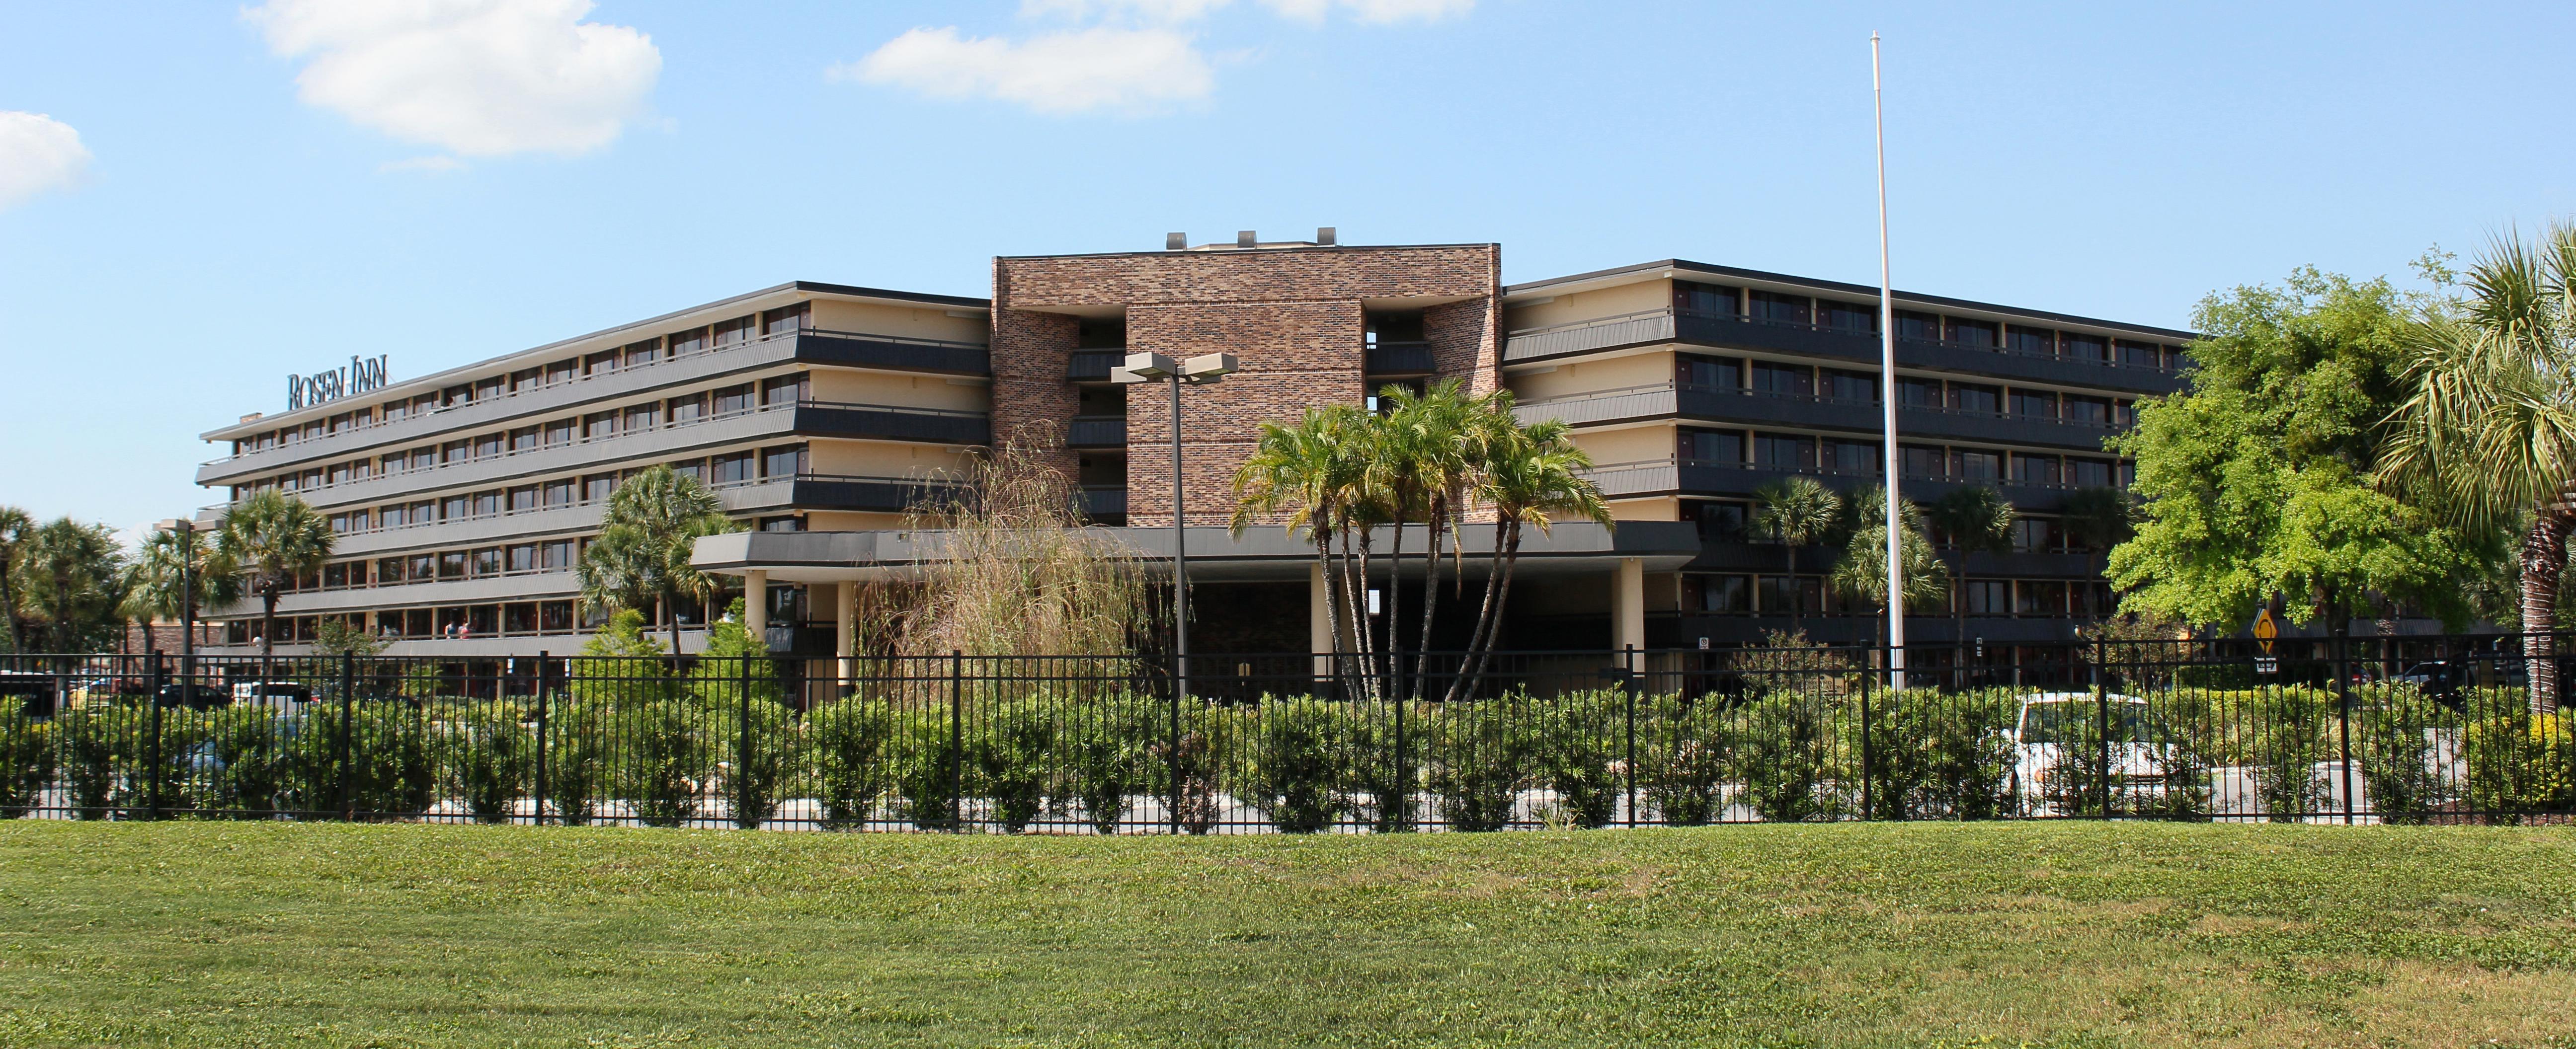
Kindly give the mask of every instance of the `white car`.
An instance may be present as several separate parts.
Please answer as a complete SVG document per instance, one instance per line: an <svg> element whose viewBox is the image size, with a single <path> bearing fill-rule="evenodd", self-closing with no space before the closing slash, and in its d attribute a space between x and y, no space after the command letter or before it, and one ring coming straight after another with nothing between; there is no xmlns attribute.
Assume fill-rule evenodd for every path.
<svg viewBox="0 0 2576 1049"><path fill-rule="evenodd" d="M2094 738L2107 708L2110 725L2109 770L2113 792L2130 799L2159 796L2163 791L2169 745L2156 742L2147 700L2113 693L2098 698L2091 692L2055 692L2025 696L2014 726L2005 733L2016 749L2012 788L2032 816L2069 815L2049 795L2076 791L2086 798L2098 798L2099 782L2067 784L2052 792L2052 777L2080 773L2068 748Z"/></svg>

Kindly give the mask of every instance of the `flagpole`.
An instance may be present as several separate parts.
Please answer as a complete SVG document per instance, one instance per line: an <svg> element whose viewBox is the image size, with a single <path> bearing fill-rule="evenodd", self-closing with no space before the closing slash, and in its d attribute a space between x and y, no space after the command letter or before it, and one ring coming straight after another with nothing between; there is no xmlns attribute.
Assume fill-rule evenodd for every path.
<svg viewBox="0 0 2576 1049"><path fill-rule="evenodd" d="M1874 31L1871 38L1874 119L1876 144L1881 289L1879 325L1882 337L1881 398L1883 409L1887 608L1890 689L1905 688L1905 626L1899 484L1900 458L1897 440L1897 388L1885 175L1883 88L1880 73L1880 37Z"/></svg>

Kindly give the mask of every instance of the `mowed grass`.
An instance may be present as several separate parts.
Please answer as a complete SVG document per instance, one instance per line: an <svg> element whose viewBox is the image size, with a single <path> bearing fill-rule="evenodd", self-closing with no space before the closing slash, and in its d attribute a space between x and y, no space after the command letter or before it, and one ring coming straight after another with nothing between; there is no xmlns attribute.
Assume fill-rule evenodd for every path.
<svg viewBox="0 0 2576 1049"><path fill-rule="evenodd" d="M1294 838L1029 838L246 823L0 823L0 1045L1509 1045L2576 1046L2576 834L2565 830L2100 824L1760 826L1679 830Z"/></svg>

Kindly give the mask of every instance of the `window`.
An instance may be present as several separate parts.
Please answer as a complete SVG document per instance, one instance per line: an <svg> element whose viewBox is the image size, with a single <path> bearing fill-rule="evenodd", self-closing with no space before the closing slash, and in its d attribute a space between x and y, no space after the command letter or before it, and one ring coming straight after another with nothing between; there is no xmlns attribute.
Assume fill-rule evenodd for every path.
<svg viewBox="0 0 2576 1049"><path fill-rule="evenodd" d="M2063 412L2065 421L2095 426L2108 426L2111 421L2111 404L2108 398L2074 395L2065 395Z"/></svg>
<svg viewBox="0 0 2576 1049"><path fill-rule="evenodd" d="M1950 407L1960 412L1989 415L1998 414L2001 409L2001 387L1954 383L1949 386Z"/></svg>
<svg viewBox="0 0 2576 1049"><path fill-rule="evenodd" d="M1947 318L1947 341L1974 348L1994 348L2000 345L1998 325L1994 322L1955 318Z"/></svg>
<svg viewBox="0 0 2576 1049"><path fill-rule="evenodd" d="M755 479L755 455L750 452L715 456L711 462L711 483L720 485L742 483Z"/></svg>
<svg viewBox="0 0 2576 1049"><path fill-rule="evenodd" d="M1942 381L1934 379L1910 378L1900 376L1897 381L1897 393L1899 405L1907 407L1938 408L1944 404L1945 398Z"/></svg>
<svg viewBox="0 0 2576 1049"><path fill-rule="evenodd" d="M1814 469L1816 450L1816 439L1811 437L1788 435L1758 434L1754 441L1755 464L1766 468L1803 471Z"/></svg>
<svg viewBox="0 0 2576 1049"><path fill-rule="evenodd" d="M763 315L762 329L764 334L773 335L810 328L810 303L801 302L788 307L766 311Z"/></svg>
<svg viewBox="0 0 2576 1049"><path fill-rule="evenodd" d="M1906 478L1938 479L1948 477L1946 450L1939 447L1900 445L1900 468Z"/></svg>
<svg viewBox="0 0 2576 1049"><path fill-rule="evenodd" d="M805 471L806 445L796 445L766 449L763 454L762 476L769 478L791 478Z"/></svg>
<svg viewBox="0 0 2576 1049"><path fill-rule="evenodd" d="M2036 485L2054 486L2060 483L2061 477L2059 459L2054 456L2017 454L2013 458L2013 480L2018 483Z"/></svg>
<svg viewBox="0 0 2576 1049"><path fill-rule="evenodd" d="M762 404L771 406L790 405L809 399L809 377L805 372L790 376L784 376L767 379L762 382Z"/></svg>
<svg viewBox="0 0 2576 1049"><path fill-rule="evenodd" d="M1744 575L1710 575L1689 576L1698 591L1697 608L1700 612L1722 614L1744 614L1752 611L1751 594L1751 577Z"/></svg>
<svg viewBox="0 0 2576 1049"><path fill-rule="evenodd" d="M670 334L664 338L669 357L676 358L703 350L707 344L707 330L702 328Z"/></svg>
<svg viewBox="0 0 2576 1049"><path fill-rule="evenodd" d="M2009 580L1986 579L1968 579L1962 581L1960 587L1961 612L1971 616L2005 616L2011 614L2011 584Z"/></svg>
<svg viewBox="0 0 2576 1049"><path fill-rule="evenodd" d="M1735 288L1703 283L1676 281L1674 285L1675 295L1675 307L1682 312L1734 317L1738 312L1738 292Z"/></svg>
<svg viewBox="0 0 2576 1049"><path fill-rule="evenodd" d="M2013 388L2010 393L2009 401L2012 414L2026 418L2055 420L2058 416L2058 396L2055 392L2022 388Z"/></svg>
<svg viewBox="0 0 2576 1049"><path fill-rule="evenodd" d="M1736 359L1699 356L1684 354L1677 356L1677 381L1684 385L1732 390L1741 390L1743 373L1742 362Z"/></svg>
<svg viewBox="0 0 2576 1049"><path fill-rule="evenodd" d="M2070 458L2066 462L2066 482L2076 487L2108 487L2113 484L2112 463L2101 460Z"/></svg>
<svg viewBox="0 0 2576 1049"><path fill-rule="evenodd" d="M1825 369L1823 373L1823 392L1826 397L1841 401L1875 403L1878 399L1878 378L1874 374L1831 369Z"/></svg>
<svg viewBox="0 0 2576 1049"><path fill-rule="evenodd" d="M754 387L749 384L718 388L713 394L715 416L725 416L747 411L753 406Z"/></svg>
<svg viewBox="0 0 2576 1049"><path fill-rule="evenodd" d="M1818 321L1822 326L1840 331L1876 334L1878 327L1878 311L1875 305L1826 299L1819 299L1818 304L1819 314Z"/></svg>
<svg viewBox="0 0 2576 1049"><path fill-rule="evenodd" d="M1812 308L1810 299L1803 295L1793 295L1762 291L1754 291L1749 294L1750 316L1756 320L1805 325L1812 322Z"/></svg>
<svg viewBox="0 0 2576 1049"><path fill-rule="evenodd" d="M1830 439L1824 442L1824 470L1842 474L1875 476L1880 473L1881 459L1881 445L1869 442Z"/></svg>
<svg viewBox="0 0 2576 1049"><path fill-rule="evenodd" d="M706 407L706 399L701 393L687 396L672 398L667 402L667 415L670 425L677 426L696 421L703 417Z"/></svg>
<svg viewBox="0 0 2576 1049"><path fill-rule="evenodd" d="M758 325L756 316L746 316L717 323L713 328L714 334L713 345L718 348L748 341L753 335Z"/></svg>
<svg viewBox="0 0 2576 1049"><path fill-rule="evenodd" d="M1808 397L1813 395L1814 376L1812 368L1757 362L1752 366L1752 388L1757 392L1786 396Z"/></svg>
<svg viewBox="0 0 2576 1049"><path fill-rule="evenodd" d="M1953 476L1961 480L1972 481L1993 481L2002 478L2002 453L1961 449L1955 453Z"/></svg>
<svg viewBox="0 0 2576 1049"><path fill-rule="evenodd" d="M2108 362L2108 349L2106 340L2099 336L2069 332L2063 333L2060 350L2061 355L2077 360L2094 363Z"/></svg>
<svg viewBox="0 0 2576 1049"><path fill-rule="evenodd" d="M1741 431L1686 429L1680 430L1680 454L1683 460L1715 465L1740 466L1744 461L1744 437Z"/></svg>

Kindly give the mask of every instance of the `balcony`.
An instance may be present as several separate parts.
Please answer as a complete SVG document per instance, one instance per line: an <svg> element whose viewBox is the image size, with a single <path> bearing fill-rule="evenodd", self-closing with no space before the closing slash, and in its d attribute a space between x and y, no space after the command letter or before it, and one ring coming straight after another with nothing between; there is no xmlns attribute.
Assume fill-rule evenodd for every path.
<svg viewBox="0 0 2576 1049"><path fill-rule="evenodd" d="M1123 362L1127 352L1124 348L1092 348L1074 350L1070 356L1068 367L1068 380L1076 382L1108 382L1112 370Z"/></svg>
<svg viewBox="0 0 2576 1049"><path fill-rule="evenodd" d="M1092 518L1123 517L1127 512L1127 488L1123 485L1082 485L1078 491L1077 498L1078 509L1085 515Z"/></svg>
<svg viewBox="0 0 2576 1049"><path fill-rule="evenodd" d="M1364 372L1370 377L1390 377L1428 375L1437 371L1432 345L1426 341L1382 341L1366 345L1364 356Z"/></svg>
<svg viewBox="0 0 2576 1049"><path fill-rule="evenodd" d="M1517 404L1516 412L1523 423L1555 418L1576 427L1670 419L1759 426L1769 425L1876 435L1883 429L1882 409L1878 402L1779 394L1729 387L1660 382ZM1898 426L1901 439L1948 439L2099 452L2105 438L2118 431L2109 425L1960 409L1900 405Z"/></svg>
<svg viewBox="0 0 2576 1049"><path fill-rule="evenodd" d="M1067 426L1066 446L1070 448L1123 448L1127 442L1127 421L1124 416L1114 415L1074 416Z"/></svg>
<svg viewBox="0 0 2576 1049"><path fill-rule="evenodd" d="M1509 333L1504 350L1505 365L1537 362L1578 355L1671 343L1726 348L1764 350L1865 364L1878 364L1883 351L1877 333L1815 324L1755 319L1731 314L1708 314L1665 308ZM2030 354L2001 348L1902 338L1896 342L1899 366L2145 394L2167 394L2182 387L2180 374L2166 369L2063 356Z"/></svg>

